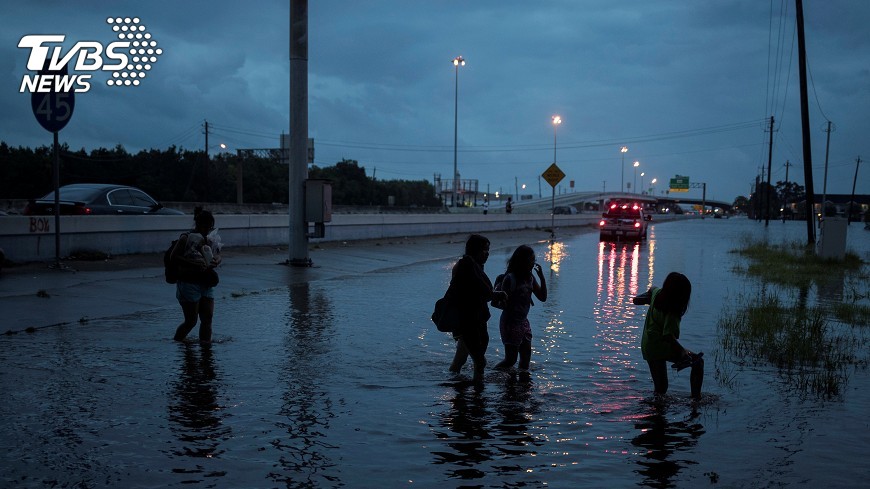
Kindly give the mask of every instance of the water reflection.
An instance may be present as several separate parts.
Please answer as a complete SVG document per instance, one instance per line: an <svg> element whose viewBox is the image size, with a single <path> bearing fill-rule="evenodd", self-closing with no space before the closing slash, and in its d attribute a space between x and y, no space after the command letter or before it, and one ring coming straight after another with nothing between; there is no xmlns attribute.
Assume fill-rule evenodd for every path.
<svg viewBox="0 0 870 489"><path fill-rule="evenodd" d="M487 428L492 416L483 393L467 386L457 385L450 401L451 407L442 414L441 425L454 433L436 433L437 438L447 440L446 445L454 451L434 451L435 464L449 464L446 473L449 478L470 479L479 479L484 477L485 473L480 466L493 458L494 454L489 442L484 441L492 438Z"/></svg>
<svg viewBox="0 0 870 489"><path fill-rule="evenodd" d="M452 450L437 450L432 452L435 465L446 464L446 475L452 479L477 480L487 477L487 472L513 480L519 476L534 472L537 450L547 442L544 436L534 434L536 414L540 411L540 404L535 398L531 379L528 372L504 374L504 385L494 384L488 390L502 389L497 397L491 400L481 391L462 384L455 386L451 392L450 407L441 414L440 425L448 431L435 432L437 439L444 441L442 446Z"/></svg>
<svg viewBox="0 0 870 489"><path fill-rule="evenodd" d="M170 428L182 445L172 450L173 455L181 460L185 458L202 459L218 458L227 450L221 447L221 441L231 438L231 428L222 422L227 415L219 401L220 380L216 370L212 345L206 344L182 343L181 348L182 359L177 380L173 385L168 408ZM195 469L173 469L179 473L203 473L207 469L198 461ZM207 476L223 475L223 472L213 472Z"/></svg>
<svg viewBox="0 0 870 489"><path fill-rule="evenodd" d="M595 359L596 371L590 375L596 393L593 409L600 413L628 413L619 415L622 420L634 418L633 407L639 398L632 385L637 377L637 369L632 352L639 346L639 322L633 320L639 309L631 301L631 297L648 288L653 275L654 247L650 247L649 253L642 256L641 252L643 244L639 242L627 243L599 242L598 253L598 271L595 303L593 309L596 326L593 336L596 350ZM641 272L644 260L647 262L646 279L641 286Z"/></svg>
<svg viewBox="0 0 870 489"><path fill-rule="evenodd" d="M323 386L330 384L326 376L336 370L331 367L333 311L328 297L321 293L312 293L310 283L300 283L289 286L289 309L285 316L288 328L284 341L286 360L278 379L286 384L279 413L281 420L275 425L287 434L272 441L272 446L281 452L278 460L281 470L269 473L270 480L283 483L288 487L337 487L344 484L334 475L339 463L332 459L330 451L338 447L327 443L330 421L336 417L332 400Z"/></svg>
<svg viewBox="0 0 870 489"><path fill-rule="evenodd" d="M667 419L665 406L655 406L654 412L636 420L635 427L639 432L632 440L631 444L644 450L636 463L641 467L634 471L643 477L642 485L647 487L666 488L676 487L676 478L681 469L698 463L677 457L680 452L691 453L688 449L694 447L705 430L698 420L700 414L694 408L684 420L671 422Z"/></svg>
<svg viewBox="0 0 870 489"><path fill-rule="evenodd" d="M560 241L550 241L545 255L545 260L549 262L551 271L558 274L561 266L561 262L568 257L567 249L564 242Z"/></svg>
<svg viewBox="0 0 870 489"><path fill-rule="evenodd" d="M631 303L630 296L637 294L638 290L640 259L640 243L620 243L600 242L598 253L598 272L596 298L594 313L596 321L600 324L621 324L627 322L635 314L635 309Z"/></svg>

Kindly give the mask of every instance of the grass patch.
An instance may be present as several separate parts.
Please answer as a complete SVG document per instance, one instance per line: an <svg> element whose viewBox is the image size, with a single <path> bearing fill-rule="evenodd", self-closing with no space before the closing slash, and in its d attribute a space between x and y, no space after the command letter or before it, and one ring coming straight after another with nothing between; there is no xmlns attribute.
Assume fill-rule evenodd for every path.
<svg viewBox="0 0 870 489"><path fill-rule="evenodd" d="M870 323L870 307L852 303L843 303L832 306L832 312L834 317L841 322L856 326L862 326L867 327Z"/></svg>
<svg viewBox="0 0 870 489"><path fill-rule="evenodd" d="M805 287L824 279L832 274L859 274L866 282L868 275L863 270L864 263L859 256L851 252L847 252L843 260L821 258L816 256L812 248L797 242L773 244L744 235L741 239L741 247L731 251L749 260L748 265L734 267L736 271L759 278L766 282L789 286Z"/></svg>
<svg viewBox="0 0 870 489"><path fill-rule="evenodd" d="M738 358L742 363L757 364L770 364L779 370L780 375L800 391L827 398L840 396L853 366L866 366L867 360L859 356L864 342L848 325L833 322L828 319L829 311L821 306L802 308L788 307L772 294L763 293L753 299L740 298L733 311L723 313L717 324L721 349Z"/></svg>
<svg viewBox="0 0 870 489"><path fill-rule="evenodd" d="M864 330L855 330L870 323L870 288L866 264L854 253L847 253L843 260L821 259L811 249L800 243L772 244L743 235L739 249L731 251L747 260L735 267L736 271L758 279L764 284L774 284L786 291L795 289L798 300L787 304L776 294L766 287L754 298L740 297L734 305L723 310L717 324L721 352L716 354L716 376L726 387L733 383L735 376L730 358L736 358L740 364L767 364L777 368L780 375L801 392L828 398L840 396L853 368L867 366ZM833 296L808 306L807 295L812 285L821 293Z"/></svg>

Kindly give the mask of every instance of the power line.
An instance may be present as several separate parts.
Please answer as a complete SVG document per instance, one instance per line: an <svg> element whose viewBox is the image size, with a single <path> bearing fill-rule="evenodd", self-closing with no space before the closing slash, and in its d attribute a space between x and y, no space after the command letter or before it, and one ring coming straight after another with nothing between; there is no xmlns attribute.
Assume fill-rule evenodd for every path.
<svg viewBox="0 0 870 489"><path fill-rule="evenodd" d="M758 127L763 120L756 120L685 130L662 133L643 136L628 137L572 143L568 142L560 144L560 149L578 149L609 146L624 144L635 144L643 142L653 142L680 138L695 137ZM357 142L318 140L317 144L323 146L358 149L365 149L387 151L422 152L452 152L454 148L445 146L428 146ZM511 152L551 150L553 145L545 144L528 145L476 146L466 146L458 150L465 153L496 152Z"/></svg>

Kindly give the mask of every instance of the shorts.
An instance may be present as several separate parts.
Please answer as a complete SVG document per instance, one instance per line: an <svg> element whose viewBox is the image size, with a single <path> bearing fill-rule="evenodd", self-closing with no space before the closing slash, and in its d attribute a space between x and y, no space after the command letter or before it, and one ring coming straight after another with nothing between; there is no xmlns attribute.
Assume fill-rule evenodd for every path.
<svg viewBox="0 0 870 489"><path fill-rule="evenodd" d="M214 287L209 287L203 286L193 283L178 281L176 284L176 297L179 302L188 302L197 303L203 298L214 299Z"/></svg>
<svg viewBox="0 0 870 489"><path fill-rule="evenodd" d="M515 346L519 347L524 343L530 343L532 339L532 334L529 322L527 318L522 320L508 319L503 314L499 322L499 328L503 345Z"/></svg>

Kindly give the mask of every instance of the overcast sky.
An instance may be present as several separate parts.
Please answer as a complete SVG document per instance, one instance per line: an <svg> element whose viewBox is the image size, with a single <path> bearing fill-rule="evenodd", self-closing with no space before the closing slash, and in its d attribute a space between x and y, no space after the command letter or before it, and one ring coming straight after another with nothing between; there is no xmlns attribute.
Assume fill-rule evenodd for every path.
<svg viewBox="0 0 870 489"><path fill-rule="evenodd" d="M761 166L767 166L769 117L776 119L772 165L773 181L785 180L787 160L791 165L787 179L804 184L794 0L726 0L690 2L684 0L438 1L393 0L389 1L315 0L309 1L309 130L316 143L316 166L330 166L344 158L353 159L378 179L432 180L436 173L449 180L453 171L454 111L456 72L451 60L461 54L468 62L458 70L458 169L463 179L478 179L482 191L514 193L515 185L528 185L524 193L549 195L550 186L538 177L554 160L567 176L558 191L584 190L617 190L623 182L646 188L655 177L657 195L677 173L707 184L707 197L727 201L749 193ZM203 121L210 122L210 150L277 147L281 131L289 131L289 1L120 2L38 1L0 3L0 139L13 147L49 145L52 137L33 118L29 94L19 93L30 51L16 47L23 35L63 34L65 51L79 41L117 42L107 18L136 17L163 51L136 87L108 87L108 72L95 72L89 92L76 94L75 114L59 138L74 149L123 146L129 151L176 146L196 150L204 147ZM809 105L815 192L822 192L827 120L832 120L827 193L851 193L856 157L870 158L870 2L854 0L804 0L805 29L810 74ZM870 166L861 162L857 193L870 194ZM554 129L552 115L559 114L564 122ZM700 197L700 189L686 195Z"/></svg>

